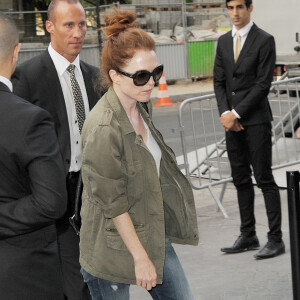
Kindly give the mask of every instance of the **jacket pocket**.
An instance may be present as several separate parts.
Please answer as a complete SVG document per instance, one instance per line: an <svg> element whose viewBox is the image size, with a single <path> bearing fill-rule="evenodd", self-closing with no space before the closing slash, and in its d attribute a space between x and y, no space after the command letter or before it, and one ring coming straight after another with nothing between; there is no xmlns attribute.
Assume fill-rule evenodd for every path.
<svg viewBox="0 0 300 300"><path fill-rule="evenodd" d="M128 249L125 244L123 240L119 234L116 228L107 228L106 231L106 239L107 247L116 250L124 251L128 251ZM147 237L145 228L144 224L140 224L138 225L134 225L137 234L140 241L145 248L147 241Z"/></svg>

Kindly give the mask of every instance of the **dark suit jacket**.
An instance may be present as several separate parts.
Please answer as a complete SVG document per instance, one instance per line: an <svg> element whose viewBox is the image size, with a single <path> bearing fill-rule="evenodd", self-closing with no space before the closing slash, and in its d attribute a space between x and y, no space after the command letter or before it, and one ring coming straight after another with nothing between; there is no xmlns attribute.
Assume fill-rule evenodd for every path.
<svg viewBox="0 0 300 300"><path fill-rule="evenodd" d="M71 156L70 134L67 113L61 85L53 62L47 50L44 53L25 62L18 67L13 75L12 80L14 87L14 93L30 102L43 108L49 112L53 118L63 160L66 176L69 171ZM83 75L89 103L90 109L94 106L101 96L94 88L94 82L97 78L99 69L81 61L80 63L81 69Z"/></svg>
<svg viewBox="0 0 300 300"><path fill-rule="evenodd" d="M61 299L62 291L58 275L59 264L56 240L56 232L54 222L64 214L67 202L67 195L64 183L63 166L53 122L49 114L45 111L12 94L4 83L0 82L0 267L0 299L22 299L26 300L39 299Z"/></svg>
<svg viewBox="0 0 300 300"><path fill-rule="evenodd" d="M220 37L218 43L214 69L214 87L220 115L227 110L234 108L241 118L240 121L244 126L264 123L272 121L272 114L267 97L273 77L276 55L274 37L259 28L254 24L249 33L241 52L237 62L234 62L233 39L231 31Z"/></svg>

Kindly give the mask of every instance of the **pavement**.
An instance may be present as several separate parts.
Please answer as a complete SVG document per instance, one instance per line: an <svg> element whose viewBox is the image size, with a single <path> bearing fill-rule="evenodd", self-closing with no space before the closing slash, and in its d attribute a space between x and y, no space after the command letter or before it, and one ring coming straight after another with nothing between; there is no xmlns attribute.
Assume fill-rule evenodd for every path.
<svg viewBox="0 0 300 300"><path fill-rule="evenodd" d="M258 250L235 254L224 254L219 249L225 246L231 246L238 236L240 221L236 192L233 184L229 182L224 195L223 204L230 218L225 219L217 207L208 189L194 190L194 194L199 228L200 241L198 246L173 245L185 271L188 280L195 300L293 300L290 250L287 193L285 188L280 189L282 208L282 225L283 237L286 247L286 253L274 258L263 260L256 260L252 257ZM192 95L208 94L213 91L211 79L197 82L183 82L177 83L173 86L168 86L169 95L174 102L188 98ZM255 203L256 228L261 247L267 242L268 227L263 196L259 188L255 187L256 198ZM131 286L130 290L131 300L147 300L151 298L146 290L136 286ZM278 170L274 173L276 179L285 182L286 170L300 170L300 165ZM215 194L220 194L222 185L213 187ZM157 89L153 94L157 93Z"/></svg>

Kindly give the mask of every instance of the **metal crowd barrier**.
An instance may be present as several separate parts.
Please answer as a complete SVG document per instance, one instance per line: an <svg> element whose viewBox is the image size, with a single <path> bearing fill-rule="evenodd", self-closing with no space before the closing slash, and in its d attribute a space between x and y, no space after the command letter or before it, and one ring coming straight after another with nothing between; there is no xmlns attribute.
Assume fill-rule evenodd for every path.
<svg viewBox="0 0 300 300"><path fill-rule="evenodd" d="M227 183L232 181L230 167L227 155L225 137L225 132L219 121L219 114L214 93L209 95L201 96L187 99L180 104L178 113L179 123L179 127L173 131L179 131L181 140L183 155L179 160L180 167L183 169L193 188L197 190L208 188L211 194L226 219L228 216L222 202ZM269 98L274 120L272 123L273 139L273 163L272 168L276 169L300 163L300 140L295 137L295 127L299 122L300 100L299 102L300 82L300 77L289 79L283 79L272 83ZM217 195L213 188L218 185L222 185L221 194ZM196 181L191 179L196 177Z"/></svg>

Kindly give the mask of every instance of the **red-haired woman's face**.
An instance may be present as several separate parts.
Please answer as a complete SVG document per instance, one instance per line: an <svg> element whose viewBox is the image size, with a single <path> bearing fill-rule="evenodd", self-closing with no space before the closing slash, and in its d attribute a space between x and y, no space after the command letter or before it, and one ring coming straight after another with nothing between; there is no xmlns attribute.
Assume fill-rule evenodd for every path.
<svg viewBox="0 0 300 300"><path fill-rule="evenodd" d="M145 102L149 101L151 94L153 88L155 84L152 76L149 80L145 85L141 86L136 86L131 78L116 72L116 77L114 81L113 87L117 92L118 96L124 100L134 101ZM123 67L122 67L121 71L132 74L136 73L138 71L145 70L151 72L158 66L157 58L156 53L152 50L137 50L135 54L129 62Z"/></svg>

